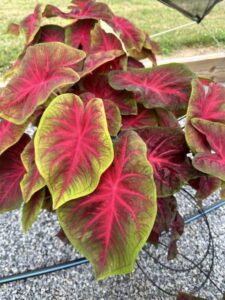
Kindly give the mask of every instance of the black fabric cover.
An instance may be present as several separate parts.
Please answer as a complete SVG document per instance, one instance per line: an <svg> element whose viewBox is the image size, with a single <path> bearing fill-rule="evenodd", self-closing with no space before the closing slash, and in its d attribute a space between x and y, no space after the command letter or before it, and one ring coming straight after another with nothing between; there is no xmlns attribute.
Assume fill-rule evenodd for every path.
<svg viewBox="0 0 225 300"><path fill-rule="evenodd" d="M183 14L187 17L198 23L200 23L203 18L210 12L215 5L224 0L157 0L177 10Z"/></svg>

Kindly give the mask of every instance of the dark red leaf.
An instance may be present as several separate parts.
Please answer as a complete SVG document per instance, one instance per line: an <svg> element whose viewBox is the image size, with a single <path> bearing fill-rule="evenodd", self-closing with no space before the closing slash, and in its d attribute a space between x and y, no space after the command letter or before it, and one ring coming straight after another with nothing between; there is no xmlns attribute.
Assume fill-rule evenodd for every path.
<svg viewBox="0 0 225 300"><path fill-rule="evenodd" d="M91 20L86 19L88 20L80 20L75 23L72 24L67 26L65 31L66 33L66 43L70 45L75 48L82 49L87 52L90 50L91 40L91 30L93 29L96 22L97 21L89 19Z"/></svg>
<svg viewBox="0 0 225 300"><path fill-rule="evenodd" d="M20 156L24 148L30 140L30 139L27 135L23 135L21 139L14 145L5 151L0 157L0 213L8 211L19 208L22 202L22 196L20 187L20 183L25 173L25 169L21 160Z"/></svg>
<svg viewBox="0 0 225 300"><path fill-rule="evenodd" d="M114 102L119 108L122 114L133 114L137 113L137 106L135 101L131 93L124 91L117 91L112 88L111 87L108 83L108 78L104 75L94 74L93 76L89 76L83 79L82 81L82 85L84 90L95 95L95 97L100 98L104 101L105 100L110 100Z"/></svg>
<svg viewBox="0 0 225 300"><path fill-rule="evenodd" d="M174 192L179 190L182 184L197 175L189 160L187 157L189 150L186 144L185 138L182 130L177 129L163 128L156 128L148 128L142 129L137 131L146 143L148 150L147 155L148 159L151 164L153 168L154 173L154 177L157 188L157 193L158 197L166 197L174 194Z"/></svg>
<svg viewBox="0 0 225 300"><path fill-rule="evenodd" d="M205 176L201 176L197 178L190 180L189 183L193 189L194 188L196 191L195 198L198 200L203 200L208 197L218 189L221 185L221 180L215 177L206 175Z"/></svg>
<svg viewBox="0 0 225 300"><path fill-rule="evenodd" d="M53 24L49 25L42 26L37 34L37 41L38 43L49 42L61 42L63 43L65 39L65 30L63 27L56 25L51 25Z"/></svg>

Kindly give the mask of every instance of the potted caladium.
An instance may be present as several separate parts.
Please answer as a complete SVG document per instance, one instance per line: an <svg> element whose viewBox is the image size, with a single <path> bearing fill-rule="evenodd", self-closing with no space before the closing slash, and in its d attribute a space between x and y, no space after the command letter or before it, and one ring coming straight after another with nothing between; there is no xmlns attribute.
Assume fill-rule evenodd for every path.
<svg viewBox="0 0 225 300"><path fill-rule="evenodd" d="M25 231L29 229L43 208L56 213L63 231L75 248L88 258L94 267L97 278L101 279L110 275L127 273L132 271L138 253L147 241L156 243L162 231L172 229L168 259L177 255L176 242L183 230L183 220L178 211L174 194L185 184L189 184L197 190L196 197L201 200L223 185L225 178L224 164L225 158L225 114L224 110L225 90L220 84L208 82L207 90L200 79L182 64L157 65L155 54L158 48L148 35L125 18L116 16L106 4L90 0L73 0L68 11L64 12L49 4L43 10L39 4L33 12L18 24L9 25L8 32L15 34L24 33L26 40L25 48L7 74L8 83L0 94L0 213L22 208L22 225ZM180 127L179 118L187 114L185 131ZM153 64L151 68L144 68L143 59L147 59ZM25 133L28 126L32 126L34 133L31 137ZM60 26L54 23L61 18L66 21L66 25ZM46 18L49 24L45 25Z"/></svg>

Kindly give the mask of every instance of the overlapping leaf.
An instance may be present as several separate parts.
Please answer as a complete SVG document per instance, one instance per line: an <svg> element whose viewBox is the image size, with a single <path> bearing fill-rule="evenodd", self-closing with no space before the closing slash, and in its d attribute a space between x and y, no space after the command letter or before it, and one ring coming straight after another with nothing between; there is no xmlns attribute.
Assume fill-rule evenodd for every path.
<svg viewBox="0 0 225 300"><path fill-rule="evenodd" d="M174 196L159 198L157 200L157 216L153 228L149 237L148 241L156 245L159 243L159 238L163 232L167 232L171 230L169 247L168 248L168 259L174 258L178 252L176 243L180 236L182 235L184 227L184 220L180 215L177 208L177 202Z"/></svg>
<svg viewBox="0 0 225 300"><path fill-rule="evenodd" d="M80 61L84 59L85 53L81 51L54 41L53 43L43 43L28 48L17 73L11 80L2 92L0 104L0 114L3 118L16 124L22 124L31 116L37 107L45 102L54 90L73 84L79 80L79 75L70 68Z"/></svg>
<svg viewBox="0 0 225 300"><path fill-rule="evenodd" d="M20 155L24 148L26 146L30 139L27 135L23 135L19 141L14 145L5 151L0 157L0 213L8 211L19 208L22 202L22 196L20 188L20 182L25 174L25 169L20 158Z"/></svg>
<svg viewBox="0 0 225 300"><path fill-rule="evenodd" d="M38 171L35 161L35 157L34 140L31 140L29 144L25 147L21 155L21 158L23 163L26 170L26 172L20 184L24 202L27 203L36 192L42 189L45 185L45 181Z"/></svg>
<svg viewBox="0 0 225 300"><path fill-rule="evenodd" d="M96 22L95 20L80 20L66 27L66 43L70 45L75 48L80 48L81 47L84 51L88 52L90 50L91 40L91 30L93 29Z"/></svg>
<svg viewBox="0 0 225 300"><path fill-rule="evenodd" d="M137 131L146 144L148 149L147 154L148 159L151 164L153 168L154 173L154 177L157 188L157 193L158 197L166 197L174 194L174 192L178 190L184 182L190 179L195 174L194 170L191 165L190 162L186 156L188 152L188 148L186 144L184 135L182 131L178 129L162 128L148 128L142 129Z"/></svg>
<svg viewBox="0 0 225 300"><path fill-rule="evenodd" d="M157 126L164 127L175 128L179 128L179 124L175 116L170 112L166 110L158 108L159 109L147 109L140 104L138 106L138 113L137 115L133 115L123 116L122 118L123 130L130 129L136 129L140 128Z"/></svg>
<svg viewBox="0 0 225 300"><path fill-rule="evenodd" d="M58 215L60 223L64 231L71 242L81 253L87 257L94 266L98 280L110 275L127 273L133 270L135 259L138 253L144 244L152 228L156 214L156 195L155 186L152 174L152 169L146 158L146 146L140 137L134 131L130 131L120 136L119 140L115 143L115 158L113 163L107 171L103 174L99 185L95 191L90 195L81 199L69 202L63 206L58 211Z"/></svg>
<svg viewBox="0 0 225 300"><path fill-rule="evenodd" d="M94 52L116 50L123 50L122 45L119 39L114 34L110 33L106 33L105 30L102 29L99 23L97 23L91 33L91 51Z"/></svg>
<svg viewBox="0 0 225 300"><path fill-rule="evenodd" d="M51 24L49 25L42 26L37 34L37 41L38 43L49 42L61 42L63 43L65 39L65 30L63 27L56 25Z"/></svg>
<svg viewBox="0 0 225 300"><path fill-rule="evenodd" d="M154 110L150 110L143 107L144 106L139 105L138 108L138 114L136 115L131 115L123 116L122 119L122 126L123 124L122 130L132 129L136 129L146 127L156 126L158 125L158 121Z"/></svg>
<svg viewBox="0 0 225 300"><path fill-rule="evenodd" d="M143 31L142 31L138 28L132 23L128 20L122 17L114 16L111 21L110 24L114 29L116 33L118 33L128 49L135 49L139 51L141 51L145 41L145 35Z"/></svg>
<svg viewBox="0 0 225 300"><path fill-rule="evenodd" d="M31 227L36 220L38 216L42 209L43 204L45 199L45 189L41 189L43 190L38 191L34 194L29 202L24 204L22 210L22 226L24 231L27 232Z"/></svg>
<svg viewBox="0 0 225 300"><path fill-rule="evenodd" d="M11 146L15 144L22 136L28 124L28 122L23 123L25 124L20 125L16 125L12 123L2 119L2 121L0 118L0 155L7 149Z"/></svg>
<svg viewBox="0 0 225 300"><path fill-rule="evenodd" d="M192 72L183 65L181 64L169 64L147 69L141 69L126 71L112 71L109 75L109 82L112 87L117 90L126 90L135 93L138 100L142 102L146 108L165 108L174 111L187 108L187 106L191 91L191 80L193 76Z"/></svg>
<svg viewBox="0 0 225 300"><path fill-rule="evenodd" d="M106 116L108 129L111 136L117 136L118 132L119 132L122 125L121 122L121 116L120 111L118 107L113 101L105 99L103 102ZM87 92L79 95L84 102L85 103L89 103L87 102L95 98L95 95Z"/></svg>
<svg viewBox="0 0 225 300"><path fill-rule="evenodd" d="M107 128L107 124L102 100L98 99L94 99L88 102L85 107L80 98L73 94L65 94L55 98L44 113L43 115L35 137L35 157L38 168L42 176L46 181L53 198L53 205L55 209L72 199L87 195L93 191L98 185L101 174L106 170L113 160L113 151L111 139Z"/></svg>
<svg viewBox="0 0 225 300"><path fill-rule="evenodd" d="M55 17L61 17L67 19L73 19L77 20L86 19L93 19L97 20L101 19L105 20L109 20L112 18L113 14L109 7L104 3L95 3L97 2L93 0L91 1L83 1L82 3L78 1L73 3L70 7L71 10L68 12L64 12L60 10L60 9L53 5L47 5L44 10L43 15L48 18Z"/></svg>
<svg viewBox="0 0 225 300"><path fill-rule="evenodd" d="M108 79L105 75L95 74L96 75L86 77L82 82L83 87L86 91L95 95L95 96L104 100L110 100L114 102L119 108L122 114L133 114L137 113L137 106L135 101L134 98L131 93L124 91L117 91L112 88L111 87L108 83Z"/></svg>
<svg viewBox="0 0 225 300"><path fill-rule="evenodd" d="M199 118L215 122L225 123L225 88L221 85L217 83L211 83L206 90L199 81L195 80L192 83L192 93L189 104L188 109L186 125L185 132L187 141L189 145L193 152L203 152L210 148L206 140L205 135L202 135L196 128L192 126L191 121L192 118Z"/></svg>
<svg viewBox="0 0 225 300"><path fill-rule="evenodd" d="M81 72L79 72L80 77L83 77L89 74L91 74L97 69L108 63L113 61L124 54L122 50L112 50L105 52L106 51L101 51L89 54L88 54L83 66L83 68Z"/></svg>
<svg viewBox="0 0 225 300"><path fill-rule="evenodd" d="M225 125L215 122L213 122L197 118L192 118L192 125L201 133L205 136L208 143L210 147L211 151L197 153L194 158L193 163L195 168L207 174L217 177L223 181L225 181Z"/></svg>
<svg viewBox="0 0 225 300"><path fill-rule="evenodd" d="M206 175L204 175L197 178L190 180L189 183L193 189L194 188L196 191L195 198L198 200L203 200L210 196L213 193L218 189L220 188L221 184L221 180L215 177Z"/></svg>
<svg viewBox="0 0 225 300"><path fill-rule="evenodd" d="M26 39L26 43L29 44L30 44L38 31L41 25L42 14L41 11L41 5L38 4L35 8L33 13L24 18L20 25L20 27L25 33Z"/></svg>

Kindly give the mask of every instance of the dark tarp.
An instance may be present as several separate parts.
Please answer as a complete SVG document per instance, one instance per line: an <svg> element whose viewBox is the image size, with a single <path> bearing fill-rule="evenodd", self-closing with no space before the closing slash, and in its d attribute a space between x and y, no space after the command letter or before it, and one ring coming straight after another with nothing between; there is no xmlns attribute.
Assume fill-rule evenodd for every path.
<svg viewBox="0 0 225 300"><path fill-rule="evenodd" d="M187 17L198 23L200 23L203 18L210 12L215 5L224 0L157 0L177 10Z"/></svg>

